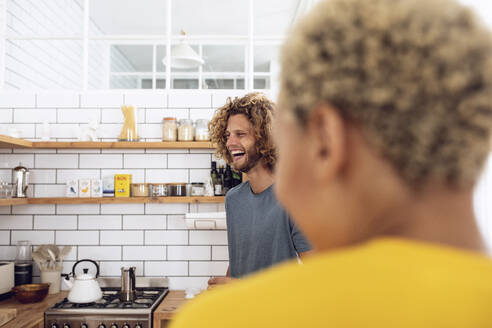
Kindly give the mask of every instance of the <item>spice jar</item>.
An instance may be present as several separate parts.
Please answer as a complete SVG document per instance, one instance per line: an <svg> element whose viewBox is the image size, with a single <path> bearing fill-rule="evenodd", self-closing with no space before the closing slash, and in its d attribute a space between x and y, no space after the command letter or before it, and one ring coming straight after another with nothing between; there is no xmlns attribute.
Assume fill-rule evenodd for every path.
<svg viewBox="0 0 492 328"><path fill-rule="evenodd" d="M152 184L152 194L151 192L152 197L157 197L168 196L168 187L165 185L167 184Z"/></svg>
<svg viewBox="0 0 492 328"><path fill-rule="evenodd" d="M196 121L195 136L195 140L200 141L206 141L210 140L208 125L208 120L204 119L198 119Z"/></svg>
<svg viewBox="0 0 492 328"><path fill-rule="evenodd" d="M163 117L162 128L162 140L165 141L176 141L177 139L177 127L176 118L174 117L165 117L164 119Z"/></svg>
<svg viewBox="0 0 492 328"><path fill-rule="evenodd" d="M182 119L179 121L178 132L178 140L181 141L193 141L194 137L194 131L192 121L189 119Z"/></svg>
<svg viewBox="0 0 492 328"><path fill-rule="evenodd" d="M137 184L132 184L132 196L137 197L148 197L149 195L149 188L147 184L143 183L139 183Z"/></svg>
<svg viewBox="0 0 492 328"><path fill-rule="evenodd" d="M191 185L191 196L204 196L205 190L205 185L204 183L194 182Z"/></svg>

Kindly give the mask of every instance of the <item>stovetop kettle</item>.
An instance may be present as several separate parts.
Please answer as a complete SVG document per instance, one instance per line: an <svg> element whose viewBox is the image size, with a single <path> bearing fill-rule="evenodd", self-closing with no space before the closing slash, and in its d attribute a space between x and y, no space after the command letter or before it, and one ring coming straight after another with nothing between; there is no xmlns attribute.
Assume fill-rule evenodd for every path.
<svg viewBox="0 0 492 328"><path fill-rule="evenodd" d="M99 268L98 264L94 261L89 259L84 259L76 262L72 268L73 281L69 278L68 274L65 279L65 283L71 288L67 298L70 302L75 303L89 303L97 301L101 299L103 295L100 286L96 279L99 274ZM83 268L83 274L79 275L75 275L75 270L76 266L83 262L89 262L95 265L97 271L95 275L88 273L89 268Z"/></svg>

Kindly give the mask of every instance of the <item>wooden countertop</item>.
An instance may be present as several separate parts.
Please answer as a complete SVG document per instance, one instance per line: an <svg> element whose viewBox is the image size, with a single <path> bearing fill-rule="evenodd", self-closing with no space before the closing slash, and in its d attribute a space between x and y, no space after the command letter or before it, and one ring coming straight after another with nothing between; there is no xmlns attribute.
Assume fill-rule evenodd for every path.
<svg viewBox="0 0 492 328"><path fill-rule="evenodd" d="M185 298L185 291L179 290L169 292L161 303L154 312L153 327L156 328L161 328L161 321L169 321L175 314L183 304L187 301Z"/></svg>
<svg viewBox="0 0 492 328"><path fill-rule="evenodd" d="M21 328L44 327L44 311L67 296L69 292L65 291L56 294L48 295L42 302L23 304L17 301L13 296L0 302L0 308L15 308L17 311L16 318L5 324L2 328Z"/></svg>

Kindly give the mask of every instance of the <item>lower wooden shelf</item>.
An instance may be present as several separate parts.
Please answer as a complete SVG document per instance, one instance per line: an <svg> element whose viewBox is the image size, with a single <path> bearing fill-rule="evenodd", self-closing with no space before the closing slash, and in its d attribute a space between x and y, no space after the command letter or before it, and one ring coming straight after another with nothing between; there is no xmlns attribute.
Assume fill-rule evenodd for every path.
<svg viewBox="0 0 492 328"><path fill-rule="evenodd" d="M0 199L0 206L34 204L114 204L137 203L220 203L224 202L225 198L224 196L215 196L211 197L203 196L198 197L120 197L116 198L112 197L92 198L69 198L65 197L59 198L18 198Z"/></svg>

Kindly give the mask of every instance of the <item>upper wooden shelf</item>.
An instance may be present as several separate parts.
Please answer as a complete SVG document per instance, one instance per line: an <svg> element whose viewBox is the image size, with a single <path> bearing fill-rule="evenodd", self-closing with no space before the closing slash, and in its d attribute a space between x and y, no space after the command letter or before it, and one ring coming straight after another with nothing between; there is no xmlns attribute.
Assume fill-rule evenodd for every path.
<svg viewBox="0 0 492 328"><path fill-rule="evenodd" d="M197 197L189 197L120 197L116 198L112 197L92 198L71 198L67 197L53 198L18 198L0 199L0 206L31 204L117 204L140 203L223 203L226 197L222 196L217 196L209 197L205 196Z"/></svg>
<svg viewBox="0 0 492 328"><path fill-rule="evenodd" d="M0 148L24 148L47 149L141 149L145 148L156 149L211 149L215 148L211 142L205 141L193 141L187 142L183 141L167 142L91 142L85 141L63 142L37 141L31 141L23 139L0 135Z"/></svg>

